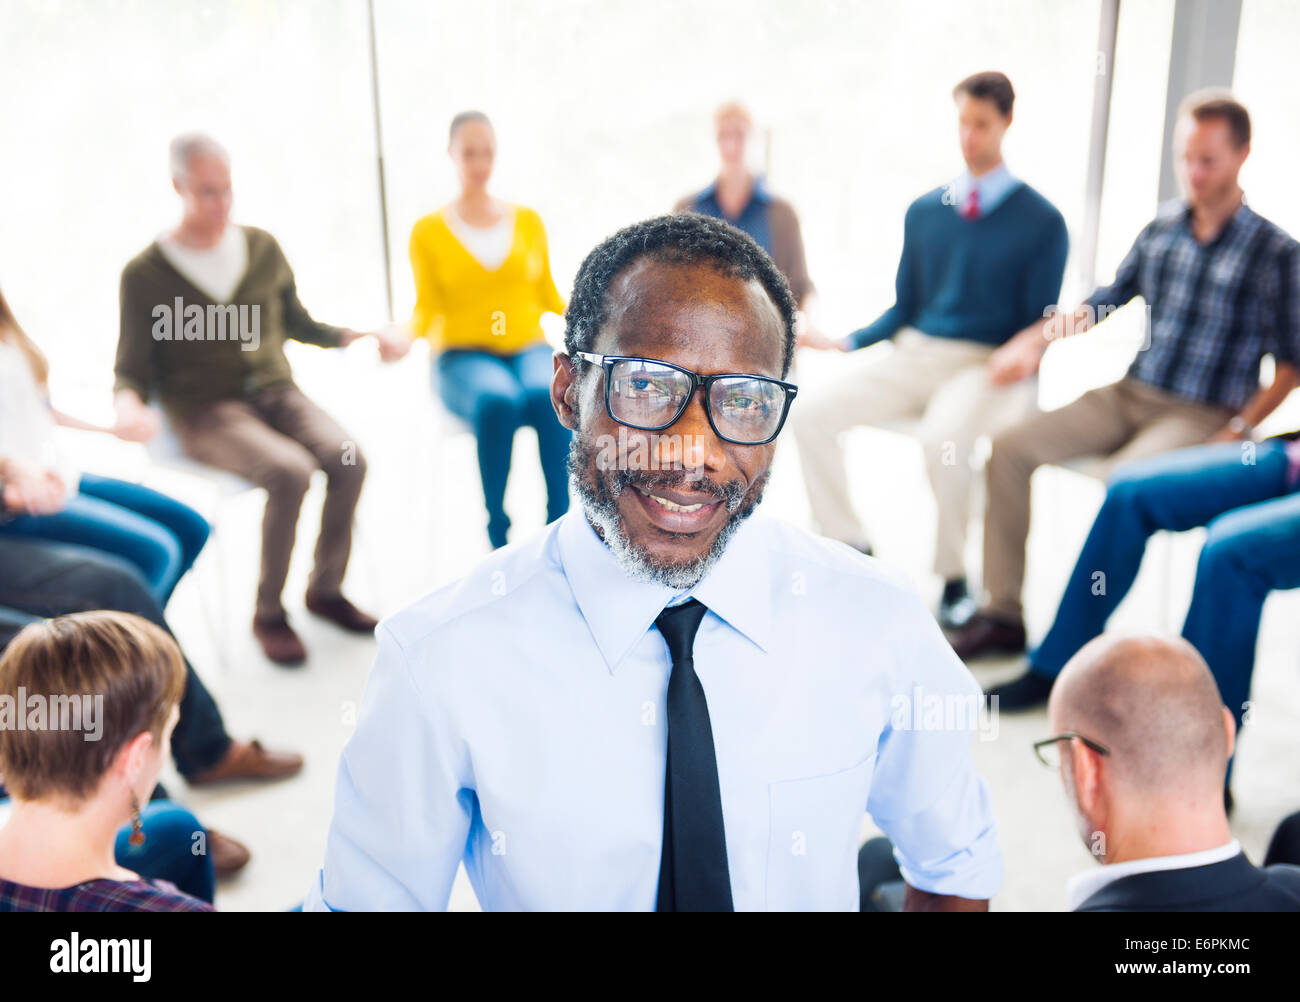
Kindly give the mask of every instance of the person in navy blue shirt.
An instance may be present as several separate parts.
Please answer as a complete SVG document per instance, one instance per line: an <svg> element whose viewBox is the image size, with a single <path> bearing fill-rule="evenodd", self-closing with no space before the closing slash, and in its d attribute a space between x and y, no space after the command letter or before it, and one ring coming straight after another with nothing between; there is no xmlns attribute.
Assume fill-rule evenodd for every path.
<svg viewBox="0 0 1300 1002"><path fill-rule="evenodd" d="M953 90L965 171L954 180L921 196L907 209L894 304L874 322L837 341L810 334L801 339L807 347L852 351L830 383L811 391L792 418L814 521L823 534L870 552L868 536L852 505L839 433L860 425L888 425L903 419L916 419L938 512L934 567L944 586L939 618L945 626L958 626L976 610L967 585L963 559L974 484L972 454L976 441L1016 422L1034 405L1035 387L1032 380L997 386L989 376L988 362L995 350L1056 304L1069 246L1064 218L1046 198L1011 174L1002 159L1002 140L1012 121L1014 91L1006 75L991 70L962 80ZM891 354L855 351L891 339Z"/></svg>
<svg viewBox="0 0 1300 1002"><path fill-rule="evenodd" d="M718 107L713 115L721 164L718 176L706 189L677 201L674 212L694 212L729 222L751 237L771 256L788 283L797 306L802 314L807 312L814 287L808 272L798 218L791 204L770 192L763 178L751 172L746 159L746 149L754 131L753 119L748 110L738 102L727 102Z"/></svg>

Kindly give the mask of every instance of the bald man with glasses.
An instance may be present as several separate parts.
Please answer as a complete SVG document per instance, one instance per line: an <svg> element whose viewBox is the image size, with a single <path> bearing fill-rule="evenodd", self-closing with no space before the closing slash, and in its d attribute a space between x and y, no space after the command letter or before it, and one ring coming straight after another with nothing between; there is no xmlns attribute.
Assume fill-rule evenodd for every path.
<svg viewBox="0 0 1300 1002"><path fill-rule="evenodd" d="M1039 760L1059 770L1083 843L1102 866L1073 877L1066 890L1071 911L1300 911L1300 867L1280 864L1261 868L1250 862L1230 831L1223 799L1224 780L1235 737L1235 719L1222 701L1209 668L1193 646L1180 638L1104 636L1092 640L1066 665L1056 682L1048 705L1052 736L1034 744Z"/></svg>

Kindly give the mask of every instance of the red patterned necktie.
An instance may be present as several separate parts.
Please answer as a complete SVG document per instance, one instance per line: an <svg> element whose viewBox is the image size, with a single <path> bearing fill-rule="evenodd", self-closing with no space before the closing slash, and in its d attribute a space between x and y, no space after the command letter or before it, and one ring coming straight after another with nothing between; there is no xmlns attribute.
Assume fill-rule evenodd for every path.
<svg viewBox="0 0 1300 1002"><path fill-rule="evenodd" d="M972 187L969 193L965 206L962 211L963 217L968 220L974 220L980 218L981 212L977 188Z"/></svg>

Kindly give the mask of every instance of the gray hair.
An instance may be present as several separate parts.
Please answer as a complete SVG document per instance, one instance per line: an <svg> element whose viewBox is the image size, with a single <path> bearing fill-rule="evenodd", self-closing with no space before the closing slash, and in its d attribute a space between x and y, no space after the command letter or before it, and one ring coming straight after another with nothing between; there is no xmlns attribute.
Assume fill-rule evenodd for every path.
<svg viewBox="0 0 1300 1002"><path fill-rule="evenodd" d="M733 482L722 485L708 483L709 487L725 505L730 515L706 552L686 562L669 563L630 538L618 507L618 498L628 489L671 484L691 479L685 472L680 478L671 473L634 473L626 469L611 468L602 462L598 448L588 434L580 430L572 438L567 465L572 489L579 499L588 520L611 552L621 569L634 580L657 584L679 592L692 588L708 574L723 554L735 532L757 507L766 487L768 476L766 471L748 494L740 484Z"/></svg>
<svg viewBox="0 0 1300 1002"><path fill-rule="evenodd" d="M195 132L179 135L172 140L169 146L169 162L172 179L180 180L187 176L190 160L195 156L201 155L215 157L228 165L231 161L228 152L221 144L207 134Z"/></svg>

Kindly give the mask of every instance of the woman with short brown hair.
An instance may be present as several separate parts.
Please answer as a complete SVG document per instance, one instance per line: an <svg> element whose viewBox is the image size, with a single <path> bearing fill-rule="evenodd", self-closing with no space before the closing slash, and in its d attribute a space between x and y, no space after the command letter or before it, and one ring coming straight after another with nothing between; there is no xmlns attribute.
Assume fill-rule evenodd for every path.
<svg viewBox="0 0 1300 1002"><path fill-rule="evenodd" d="M185 681L184 666L176 644L161 628L131 614L97 611L54 618L29 625L12 641L0 663L0 772L13 799L12 815L0 832L0 911L210 911L212 907L162 880L146 881L114 860L115 833L130 819L135 842L143 835L139 812L154 788L175 722Z"/></svg>

